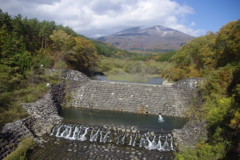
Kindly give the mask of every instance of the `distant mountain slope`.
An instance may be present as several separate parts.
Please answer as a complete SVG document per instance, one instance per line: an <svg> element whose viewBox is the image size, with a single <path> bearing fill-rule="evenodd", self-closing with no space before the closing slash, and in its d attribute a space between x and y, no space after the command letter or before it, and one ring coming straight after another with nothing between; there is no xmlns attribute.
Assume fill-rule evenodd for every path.
<svg viewBox="0 0 240 160"><path fill-rule="evenodd" d="M195 37L186 34L176 30L158 25L148 28L138 27L130 28L108 36L98 38L98 40L110 43L117 47L118 49L127 50L132 50L151 51L167 51L176 50L183 44L190 40L194 39Z"/></svg>

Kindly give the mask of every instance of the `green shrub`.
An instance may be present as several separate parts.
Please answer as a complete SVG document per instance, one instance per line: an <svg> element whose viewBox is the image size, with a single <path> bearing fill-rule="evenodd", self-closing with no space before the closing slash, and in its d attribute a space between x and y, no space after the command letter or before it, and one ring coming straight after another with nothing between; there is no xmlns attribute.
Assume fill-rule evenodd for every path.
<svg viewBox="0 0 240 160"><path fill-rule="evenodd" d="M42 55L38 55L33 58L34 65L40 65L38 66L43 65L45 67L51 67L52 63L53 65L53 60L48 56L44 55L40 54Z"/></svg>
<svg viewBox="0 0 240 160"><path fill-rule="evenodd" d="M60 60L54 63L54 68L59 69L67 69L67 65L64 61Z"/></svg>
<svg viewBox="0 0 240 160"><path fill-rule="evenodd" d="M122 75L127 74L124 70L117 68L113 68L113 69L106 73L106 75L118 75L118 74Z"/></svg>
<svg viewBox="0 0 240 160"><path fill-rule="evenodd" d="M166 53L165 53L160 56L157 60L158 62L162 62L167 61L177 53L177 51L171 51Z"/></svg>
<svg viewBox="0 0 240 160"><path fill-rule="evenodd" d="M24 138L19 145L16 150L11 153L6 157L5 156L4 160L26 160L27 158L27 156L29 152L35 145L35 143L32 138Z"/></svg>
<svg viewBox="0 0 240 160"><path fill-rule="evenodd" d="M188 148L183 152L176 152L175 155L175 159L178 160L215 160L224 158L224 157L226 153L226 149L225 147L227 142L223 142L225 143L218 143L214 145L211 145L207 143L199 143L196 147L195 149Z"/></svg>

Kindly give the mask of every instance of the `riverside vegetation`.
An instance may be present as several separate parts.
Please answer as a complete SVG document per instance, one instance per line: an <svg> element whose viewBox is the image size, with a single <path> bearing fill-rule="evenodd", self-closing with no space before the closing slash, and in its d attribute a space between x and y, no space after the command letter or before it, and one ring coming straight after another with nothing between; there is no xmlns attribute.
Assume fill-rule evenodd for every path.
<svg viewBox="0 0 240 160"><path fill-rule="evenodd" d="M149 53L145 54L133 53L117 49L109 44L89 39L74 32L71 28L60 25L56 25L54 21L43 21L41 22L36 19L23 18L20 14L14 17L12 17L0 9L0 118L0 126L12 121L28 116L19 105L19 103L31 102L37 99L47 92L48 88L45 83L50 83L54 85L60 82L57 71L54 75L49 75L48 68L59 69L72 69L80 71L88 75L92 75L95 71L100 71L105 73L109 79L119 80L119 77L129 77L129 80L143 80L157 75L169 80L177 81L177 80L189 77L201 77L205 78L205 82L200 88L203 101L203 105L199 106L191 105L190 115L195 115L195 121L202 119L207 120L208 137L199 142L194 149L190 149L176 153L175 159L237 159L240 155L239 130L240 132L240 71L240 20L230 22L224 26L216 33L209 32L204 36L199 37L183 45L179 50L163 54L157 53ZM20 146L20 154L13 153L15 157L20 157L24 160L27 156L28 144Z"/></svg>

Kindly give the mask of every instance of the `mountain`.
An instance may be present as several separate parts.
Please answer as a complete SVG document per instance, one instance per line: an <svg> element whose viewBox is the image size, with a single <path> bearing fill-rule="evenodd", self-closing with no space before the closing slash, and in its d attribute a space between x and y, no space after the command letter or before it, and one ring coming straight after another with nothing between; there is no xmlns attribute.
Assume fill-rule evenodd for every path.
<svg viewBox="0 0 240 160"><path fill-rule="evenodd" d="M188 41L193 40L195 37L186 34L176 30L158 25L151 27L148 28L138 27L129 28L111 35L98 38L97 40L110 43L118 48L118 49L136 51L168 51L175 50L179 49L180 46Z"/></svg>

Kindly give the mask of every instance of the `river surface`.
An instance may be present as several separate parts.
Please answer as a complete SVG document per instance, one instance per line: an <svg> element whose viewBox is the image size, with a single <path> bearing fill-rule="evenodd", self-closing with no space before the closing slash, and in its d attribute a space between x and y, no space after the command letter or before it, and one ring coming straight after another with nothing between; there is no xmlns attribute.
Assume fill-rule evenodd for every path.
<svg viewBox="0 0 240 160"><path fill-rule="evenodd" d="M122 81L115 81L118 82L123 82L132 83L136 83L151 84L162 84L164 80L163 79L159 77L154 77L156 78L149 78L147 82L136 82ZM106 78L108 77L104 75L95 75L97 76L93 77L94 80L105 81L110 81Z"/></svg>
<svg viewBox="0 0 240 160"><path fill-rule="evenodd" d="M106 124L113 125L136 126L141 130L147 130L162 131L169 132L174 129L178 129L182 128L187 121L187 119L183 118L164 116L161 117L164 119L160 120L158 115L139 114L135 113L122 112L118 111L98 110L89 109L77 108L65 108L60 111L60 117L61 115L64 119L64 123L68 123L92 125L101 126Z"/></svg>

